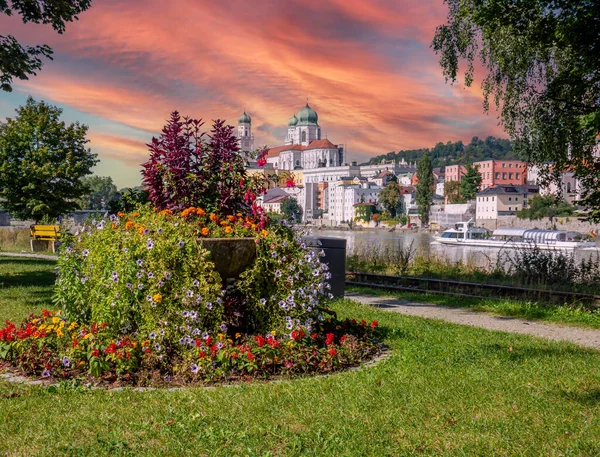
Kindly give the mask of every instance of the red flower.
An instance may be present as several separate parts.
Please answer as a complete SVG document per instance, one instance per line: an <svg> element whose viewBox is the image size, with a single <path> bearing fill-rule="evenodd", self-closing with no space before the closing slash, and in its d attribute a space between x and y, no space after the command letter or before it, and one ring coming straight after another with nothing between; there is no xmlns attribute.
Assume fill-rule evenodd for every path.
<svg viewBox="0 0 600 457"><path fill-rule="evenodd" d="M212 341L212 337L208 336L206 339L206 343L208 347L210 345Z"/></svg>
<svg viewBox="0 0 600 457"><path fill-rule="evenodd" d="M366 322L363 318L363 320L361 320L360 325L362 326L366 326Z"/></svg>
<svg viewBox="0 0 600 457"><path fill-rule="evenodd" d="M234 360L238 358L239 356L240 355L236 352L235 352L231 354L231 359Z"/></svg>
<svg viewBox="0 0 600 457"><path fill-rule="evenodd" d="M333 349L330 349L327 351L330 355L335 356L336 356L337 353L335 349L331 348Z"/></svg>
<svg viewBox="0 0 600 457"><path fill-rule="evenodd" d="M206 355L204 351L200 350L199 353L199 358L201 358L201 359L205 358Z"/></svg>
<svg viewBox="0 0 600 457"><path fill-rule="evenodd" d="M52 313L45 309L41 311L43 312L42 313L43 317L47 317L51 316Z"/></svg>
<svg viewBox="0 0 600 457"><path fill-rule="evenodd" d="M311 336L312 339L316 339L317 337L317 333L313 333Z"/></svg>
<svg viewBox="0 0 600 457"><path fill-rule="evenodd" d="M333 343L335 337L333 333L328 333L326 336L326 345L329 345Z"/></svg>
<svg viewBox="0 0 600 457"><path fill-rule="evenodd" d="M346 341L347 337L347 335L343 335L340 339L340 344L344 343Z"/></svg>
<svg viewBox="0 0 600 457"><path fill-rule="evenodd" d="M378 326L378 322L375 320L371 322L371 328L373 328L373 329L377 327Z"/></svg>
<svg viewBox="0 0 600 457"><path fill-rule="evenodd" d="M195 341L195 346L198 347L201 345L201 339L199 338L198 337Z"/></svg>
<svg viewBox="0 0 600 457"><path fill-rule="evenodd" d="M248 361L253 362L255 358L253 353L249 350L247 353L247 357Z"/></svg>
<svg viewBox="0 0 600 457"><path fill-rule="evenodd" d="M147 354L151 352L151 349L147 349L146 348L145 353L147 353Z"/></svg>
<svg viewBox="0 0 600 457"><path fill-rule="evenodd" d="M100 353L98 349L94 349L91 354L92 356L97 357L98 357Z"/></svg>
<svg viewBox="0 0 600 457"><path fill-rule="evenodd" d="M115 353L116 351L116 344L114 343L112 343L103 351L108 354L111 353Z"/></svg>
<svg viewBox="0 0 600 457"><path fill-rule="evenodd" d="M255 339L257 343L258 347L262 347L265 344L266 340L265 338L260 335L257 335L255 338Z"/></svg>
<svg viewBox="0 0 600 457"><path fill-rule="evenodd" d="M272 337L267 339L270 346L274 349L276 349L280 344L281 343L274 338Z"/></svg>
<svg viewBox="0 0 600 457"><path fill-rule="evenodd" d="M300 335L298 331L297 330L293 330L291 334L291 338L295 341L298 341L300 339Z"/></svg>

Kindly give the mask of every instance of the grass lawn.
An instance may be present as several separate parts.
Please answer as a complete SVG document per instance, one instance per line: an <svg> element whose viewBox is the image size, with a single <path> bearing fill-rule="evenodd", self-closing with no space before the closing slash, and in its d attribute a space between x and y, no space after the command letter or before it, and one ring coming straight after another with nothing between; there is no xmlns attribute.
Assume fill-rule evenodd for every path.
<svg viewBox="0 0 600 457"><path fill-rule="evenodd" d="M341 299L333 305L342 317L377 319L393 354L375 367L325 377L307 378L286 382L176 391L95 391L63 385L53 392L43 388L11 385L0 380L0 455L21 456L167 455L212 456L378 456L447 455L592 456L600 454L600 353L571 345L453 325L379 310ZM25 288L14 310L5 304L6 290L0 289L0 320L9 312L13 319L41 308L39 289L50 295L50 286ZM52 265L41 264L31 275L51 274ZM0 269L1 282L5 281L6 261ZM30 306L27 292L32 292Z"/></svg>
<svg viewBox="0 0 600 457"><path fill-rule="evenodd" d="M485 311L504 316L514 317L558 323L591 328L600 328L600 308L593 311L577 305L566 305L560 306L549 304L503 299L481 299L438 294L433 294L387 291L381 289L364 287L348 287L346 291L364 293L381 296L393 297L410 301L435 304L449 307L462 308L468 308L478 311Z"/></svg>

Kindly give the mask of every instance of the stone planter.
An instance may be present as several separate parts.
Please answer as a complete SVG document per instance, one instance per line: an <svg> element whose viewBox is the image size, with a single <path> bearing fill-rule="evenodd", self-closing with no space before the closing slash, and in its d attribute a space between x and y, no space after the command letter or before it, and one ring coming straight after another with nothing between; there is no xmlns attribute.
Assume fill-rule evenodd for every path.
<svg viewBox="0 0 600 457"><path fill-rule="evenodd" d="M224 283L229 279L235 279L253 263L256 257L256 241L252 238L204 238L200 240L204 248L210 252L210 259L215 265L215 269L221 277Z"/></svg>

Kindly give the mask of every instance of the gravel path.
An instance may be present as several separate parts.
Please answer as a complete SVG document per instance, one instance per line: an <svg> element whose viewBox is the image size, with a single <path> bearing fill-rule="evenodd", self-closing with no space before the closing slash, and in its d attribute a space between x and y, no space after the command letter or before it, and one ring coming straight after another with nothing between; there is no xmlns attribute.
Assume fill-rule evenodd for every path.
<svg viewBox="0 0 600 457"><path fill-rule="evenodd" d="M406 300L355 293L347 293L345 297L365 304L407 315L443 320L448 322L499 331L524 334L560 341L568 341L583 347L596 349L600 350L600 330L588 329L531 321L509 317L496 316L491 314L430 304L411 302Z"/></svg>
<svg viewBox="0 0 600 457"><path fill-rule="evenodd" d="M30 258L49 260L57 260L58 256L56 255L38 254L30 253L32 254L26 253L20 253L6 252L0 251L0 256Z"/></svg>

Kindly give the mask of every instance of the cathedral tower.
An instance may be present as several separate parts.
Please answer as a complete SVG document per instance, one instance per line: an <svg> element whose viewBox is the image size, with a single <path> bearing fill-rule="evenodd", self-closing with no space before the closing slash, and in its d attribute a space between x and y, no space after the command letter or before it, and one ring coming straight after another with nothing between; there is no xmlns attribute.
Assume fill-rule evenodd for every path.
<svg viewBox="0 0 600 457"><path fill-rule="evenodd" d="M240 149L245 152L249 152L254 150L254 137L252 133L251 124L251 119L249 115L244 111L242 115L238 119L238 132L237 136Z"/></svg>

